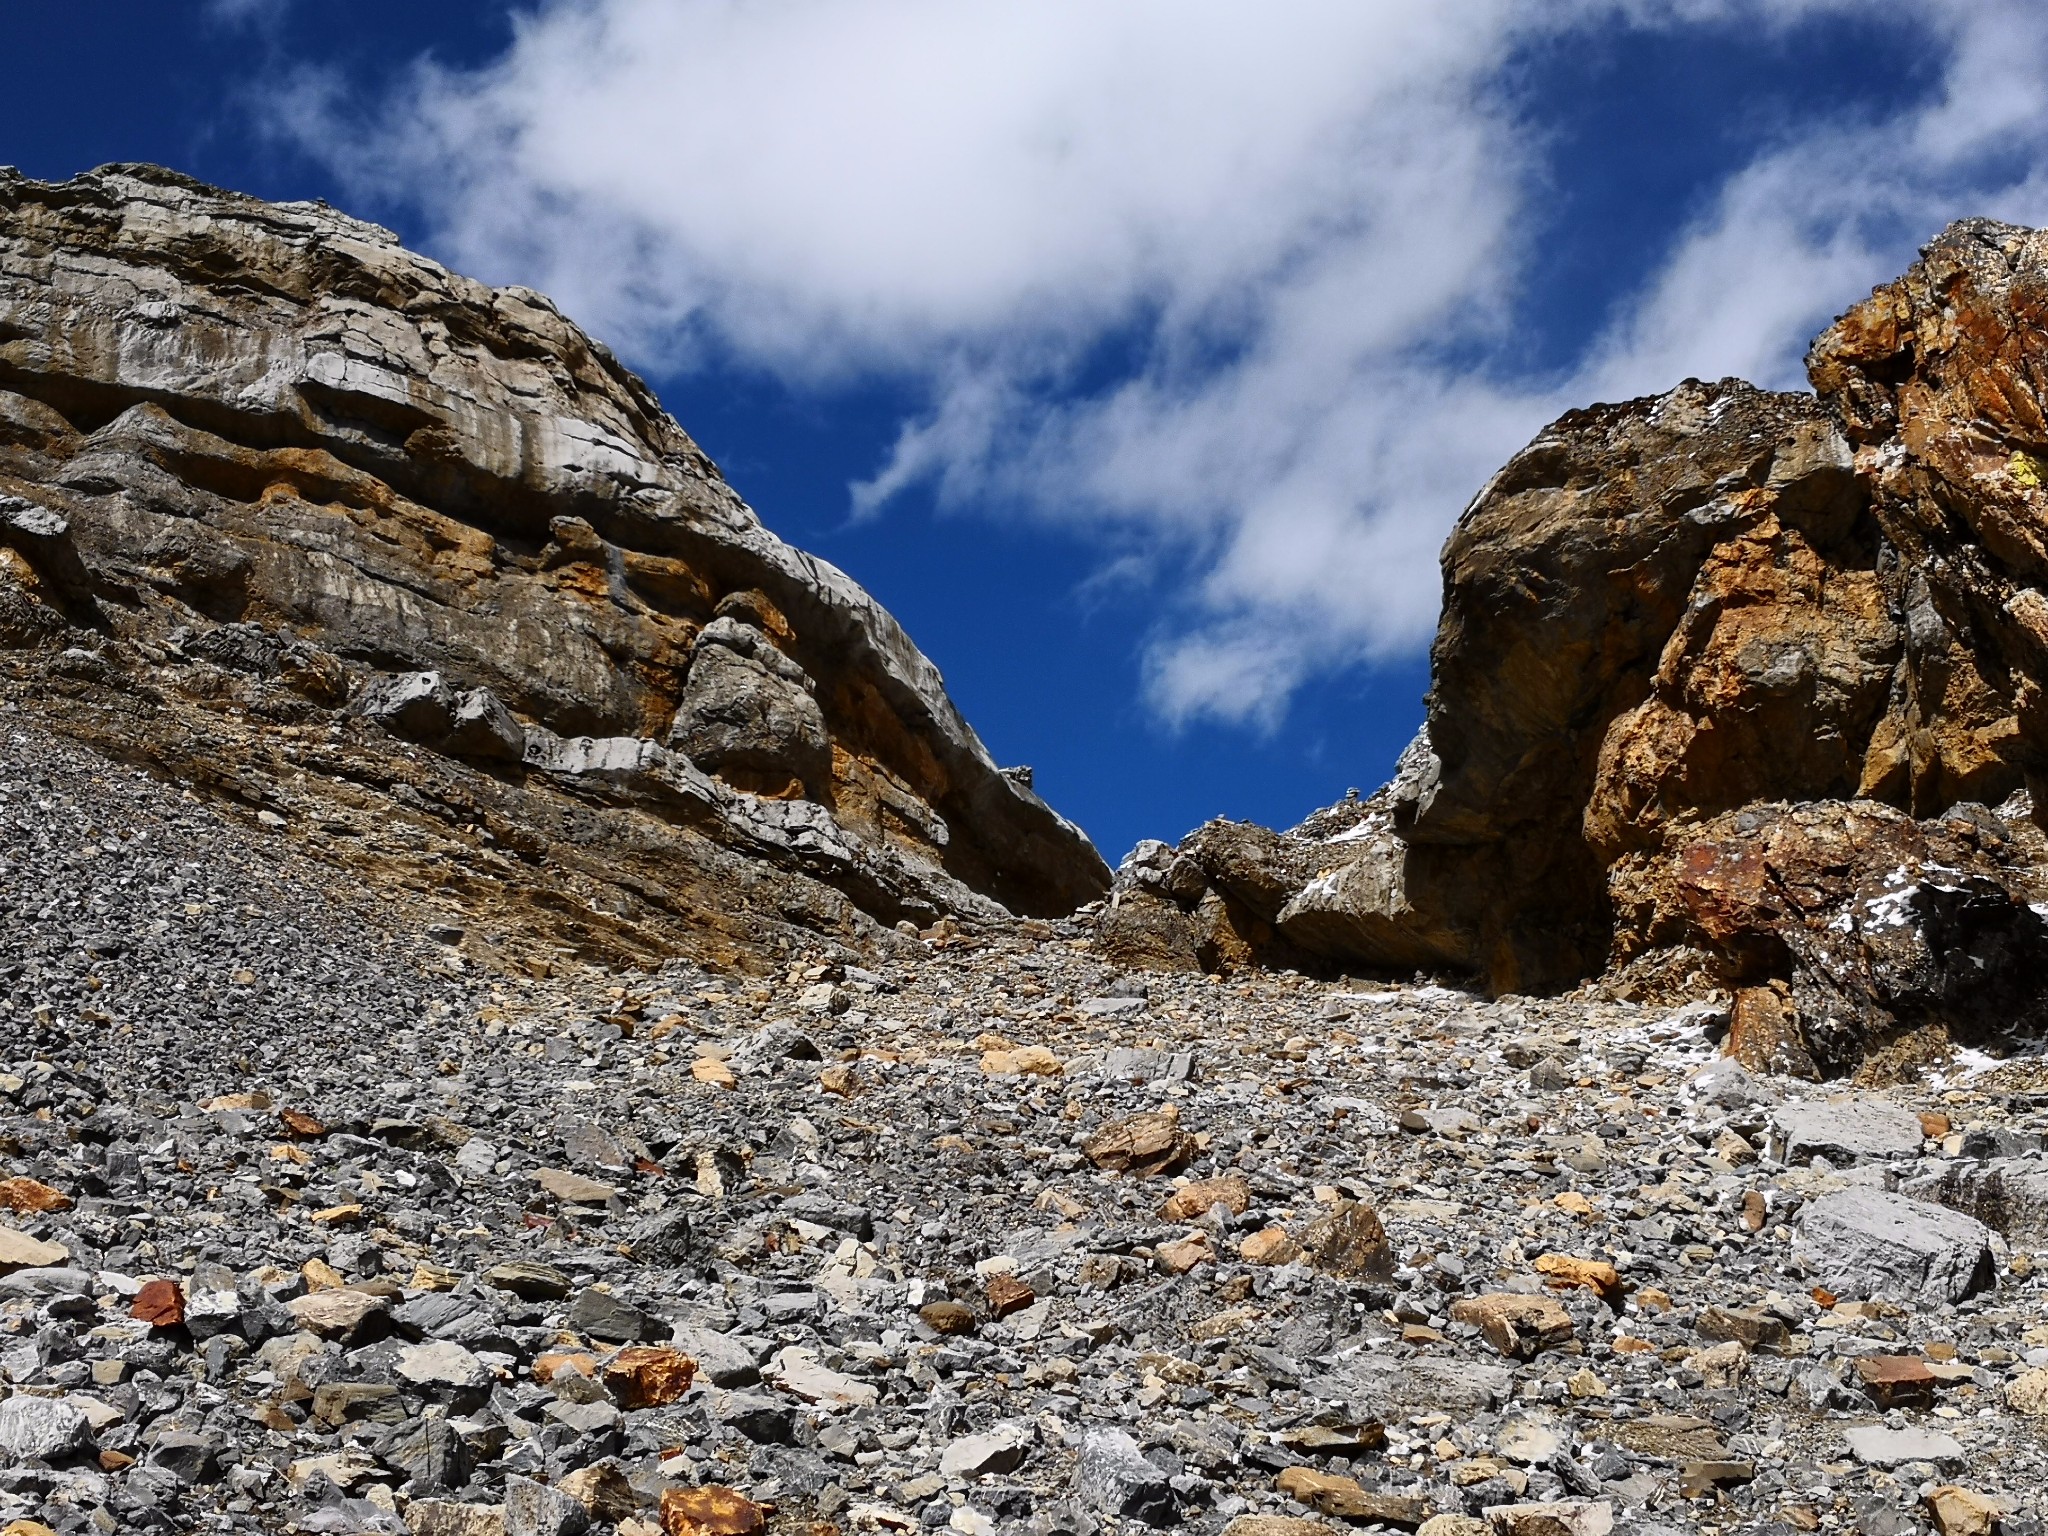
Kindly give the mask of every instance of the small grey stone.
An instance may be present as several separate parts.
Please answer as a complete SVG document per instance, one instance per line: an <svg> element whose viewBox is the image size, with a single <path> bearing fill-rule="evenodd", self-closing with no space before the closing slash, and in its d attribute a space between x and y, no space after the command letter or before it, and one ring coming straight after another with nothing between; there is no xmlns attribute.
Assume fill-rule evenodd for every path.
<svg viewBox="0 0 2048 1536"><path fill-rule="evenodd" d="M612 1343L662 1340L670 1335L669 1325L660 1318L608 1292L590 1288L579 1293L569 1312L568 1320L571 1327L593 1338Z"/></svg>
<svg viewBox="0 0 2048 1536"><path fill-rule="evenodd" d="M567 1494L523 1476L510 1476L505 1481L504 1517L505 1536L579 1536L589 1528L589 1516L583 1505Z"/></svg>

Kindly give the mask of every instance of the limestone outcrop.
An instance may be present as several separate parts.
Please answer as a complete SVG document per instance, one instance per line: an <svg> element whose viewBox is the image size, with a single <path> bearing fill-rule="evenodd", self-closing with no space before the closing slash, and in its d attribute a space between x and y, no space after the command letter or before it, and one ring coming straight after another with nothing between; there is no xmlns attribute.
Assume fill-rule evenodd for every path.
<svg viewBox="0 0 2048 1536"><path fill-rule="evenodd" d="M1085 837L994 762L948 698L938 672L876 601L839 570L776 539L642 383L537 292L475 284L403 248L392 234L319 205L267 205L149 167L115 166L56 185L0 172L0 642L6 694L52 724L198 786L230 793L427 896L445 884L490 883L490 859L516 858L530 878L498 883L518 918L573 948L770 956L801 930L864 945L896 923L1065 913L1107 889L1110 874Z"/></svg>
<svg viewBox="0 0 2048 1536"><path fill-rule="evenodd" d="M1977 220L1947 230L1911 270L1831 325L1808 357L1815 394L1770 393L1733 380L1568 413L1504 466L1464 513L1443 552L1444 600L1425 727L1390 786L1328 827L1313 819L1284 840L1312 868L1272 923L1273 953L1341 965L1476 973L1495 992L1554 991L1681 953L1734 993L1750 1056L1800 1070L1840 1070L1896 1034L1930 1023L1959 1035L2021 1027L2048 1014L2043 884L2048 848L2036 824L2048 738L2048 235ZM1227 872L1174 892L1185 914L1232 886ZM1115 901L1141 883L1127 866Z"/></svg>

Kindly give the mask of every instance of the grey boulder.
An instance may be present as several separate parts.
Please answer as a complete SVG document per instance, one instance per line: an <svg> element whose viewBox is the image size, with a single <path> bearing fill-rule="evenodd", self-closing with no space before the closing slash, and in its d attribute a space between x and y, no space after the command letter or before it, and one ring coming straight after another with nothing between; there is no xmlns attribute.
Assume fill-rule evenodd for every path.
<svg viewBox="0 0 2048 1536"><path fill-rule="evenodd" d="M0 1403L0 1450L13 1459L55 1461L89 1449L92 1439L88 1418L83 1411L62 1399L17 1394Z"/></svg>
<svg viewBox="0 0 2048 1536"><path fill-rule="evenodd" d="M1782 1106L1774 1115L1774 1149L1783 1161L1797 1164L1819 1155L1835 1163L1914 1156L1920 1152L1925 1134L1917 1115L1886 1101L1847 1099Z"/></svg>
<svg viewBox="0 0 2048 1536"><path fill-rule="evenodd" d="M1134 1438L1118 1430L1095 1430L1085 1434L1076 1463L1074 1485L1077 1501L1087 1508L1112 1517L1137 1519L1153 1525L1169 1525L1177 1519L1177 1501L1165 1471L1144 1456Z"/></svg>
<svg viewBox="0 0 2048 1536"><path fill-rule="evenodd" d="M1954 1303L1994 1285L1991 1229L1969 1216L1899 1194L1853 1188L1815 1200L1801 1213L1796 1254L1827 1289L1838 1295Z"/></svg>

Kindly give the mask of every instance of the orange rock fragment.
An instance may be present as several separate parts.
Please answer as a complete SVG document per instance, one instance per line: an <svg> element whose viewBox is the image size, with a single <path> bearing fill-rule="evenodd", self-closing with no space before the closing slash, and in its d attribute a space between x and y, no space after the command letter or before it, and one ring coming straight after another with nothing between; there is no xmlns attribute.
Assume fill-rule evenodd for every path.
<svg viewBox="0 0 2048 1536"><path fill-rule="evenodd" d="M690 1390L697 1368L696 1359L673 1348L641 1346L622 1349L604 1368L604 1383L627 1410L666 1406L679 1400Z"/></svg>
<svg viewBox="0 0 2048 1536"><path fill-rule="evenodd" d="M318 1139L328 1134L328 1127L313 1115L293 1109L279 1110L279 1119L288 1134L299 1139Z"/></svg>
<svg viewBox="0 0 2048 1536"><path fill-rule="evenodd" d="M1610 1263L1551 1253L1536 1258L1533 1266L1553 1290L1583 1289L1592 1291L1611 1307L1620 1307L1626 1288L1615 1266Z"/></svg>
<svg viewBox="0 0 2048 1536"><path fill-rule="evenodd" d="M1161 1244L1155 1249L1156 1261L1162 1270L1172 1276L1186 1273L1202 1262L1212 1260L1214 1256L1206 1233L1199 1232L1189 1237Z"/></svg>
<svg viewBox="0 0 2048 1536"><path fill-rule="evenodd" d="M596 1377L599 1363L594 1355L578 1351L555 1351L541 1354L534 1360L532 1372L535 1381L545 1384L565 1373L587 1377Z"/></svg>
<svg viewBox="0 0 2048 1536"><path fill-rule="evenodd" d="M0 1180L0 1208L19 1214L43 1214L63 1211L71 1208L73 1201L70 1195L25 1176Z"/></svg>
<svg viewBox="0 0 2048 1536"><path fill-rule="evenodd" d="M997 1273L989 1276L986 1285L986 1294L991 1315L999 1320L1036 1303L1037 1295L1033 1287L1009 1274Z"/></svg>
<svg viewBox="0 0 2048 1536"><path fill-rule="evenodd" d="M1234 1215L1242 1214L1250 1204L1250 1188L1245 1179L1236 1174L1191 1183L1175 1191L1165 1202L1161 1211L1161 1219L1171 1222L1192 1221L1219 1203Z"/></svg>
<svg viewBox="0 0 2048 1536"><path fill-rule="evenodd" d="M660 1505L662 1536L758 1536L767 1529L767 1510L730 1488L713 1485L695 1488L665 1490Z"/></svg>
<svg viewBox="0 0 2048 1536"><path fill-rule="evenodd" d="M185 1299L179 1283L166 1279L157 1279L144 1284L130 1308L130 1317L145 1322L154 1328L165 1329L181 1326L185 1317Z"/></svg>
<svg viewBox="0 0 2048 1536"><path fill-rule="evenodd" d="M1494 1293L1460 1299L1451 1307L1452 1320L1478 1326L1488 1340L1503 1356L1526 1360L1570 1342L1574 1336L1572 1320L1563 1307L1551 1297L1507 1293Z"/></svg>
<svg viewBox="0 0 2048 1536"><path fill-rule="evenodd" d="M1247 1236L1239 1245L1239 1256L1244 1262L1264 1266L1276 1266L1291 1263L1302 1256L1302 1250L1282 1227L1272 1226Z"/></svg>

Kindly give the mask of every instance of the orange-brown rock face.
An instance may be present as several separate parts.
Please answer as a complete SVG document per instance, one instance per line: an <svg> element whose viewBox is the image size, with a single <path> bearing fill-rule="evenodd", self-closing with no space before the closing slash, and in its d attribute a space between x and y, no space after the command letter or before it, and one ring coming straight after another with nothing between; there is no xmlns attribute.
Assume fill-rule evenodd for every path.
<svg viewBox="0 0 2048 1536"><path fill-rule="evenodd" d="M2048 452L2043 400L2048 391L2048 235L1984 221L1970 221L1949 229L1910 271L1838 320L1816 343L1808 362L1814 385L1838 410L1856 448L1858 470L1872 488L1874 513L1904 572L1901 610L1907 642L1892 709L1874 741L1861 792L1927 814L1964 799L1995 804L2016 789L2038 785L2048 749L2041 683L2048 669L2048 504L2040 455Z"/></svg>
<svg viewBox="0 0 2048 1536"><path fill-rule="evenodd" d="M1261 851L1253 874L1304 862L1314 869L1274 918L1274 943L1345 965L1475 971L1496 991L1557 989L1673 945L1703 956L1736 996L1736 1049L1775 1070L1844 1070L1875 1042L1925 1023L1979 1036L2020 1025L2048 1008L2048 929L2039 906L2048 843L2035 825L2048 739L2048 235L1978 221L1952 227L1911 271L1830 326L1809 357L1813 396L1689 381L1664 396L1568 413L1507 464L1462 516L1443 553L1445 592L1426 727L1381 795L1287 833L1286 859ZM1243 872L1204 866L1193 840L1153 864L1203 875L1172 898L1184 912L1244 887ZM1118 891L1145 886L1144 871L1127 864Z"/></svg>
<svg viewBox="0 0 2048 1536"><path fill-rule="evenodd" d="M314 205L266 205L147 167L113 167L55 186L0 172L0 681L53 725L347 843L344 864L420 893L516 904L506 923L579 948L649 959L674 950L755 962L814 934L866 944L897 921L1063 914L1108 888L1108 871L1084 837L993 761L949 700L937 671L882 608L844 574L776 539L639 380L536 293L473 283L403 249L390 233Z"/></svg>

